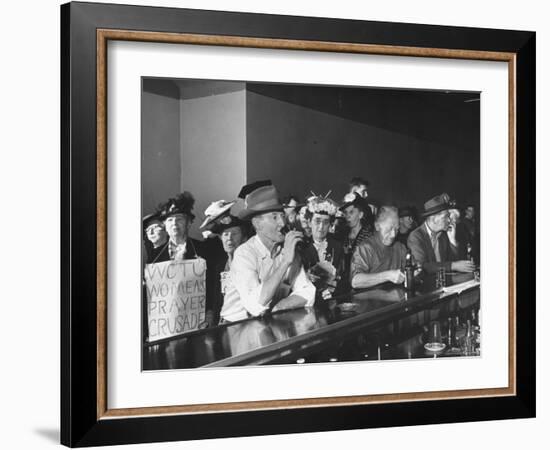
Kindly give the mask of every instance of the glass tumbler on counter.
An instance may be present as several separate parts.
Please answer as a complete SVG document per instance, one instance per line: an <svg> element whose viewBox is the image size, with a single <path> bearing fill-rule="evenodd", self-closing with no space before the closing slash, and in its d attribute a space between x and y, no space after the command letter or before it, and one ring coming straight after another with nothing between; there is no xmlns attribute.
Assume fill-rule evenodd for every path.
<svg viewBox="0 0 550 450"><path fill-rule="evenodd" d="M439 321L434 321L430 323L429 328L428 342L424 346L425 349L431 352L437 352L441 351L445 348L445 344L442 342L441 327Z"/></svg>

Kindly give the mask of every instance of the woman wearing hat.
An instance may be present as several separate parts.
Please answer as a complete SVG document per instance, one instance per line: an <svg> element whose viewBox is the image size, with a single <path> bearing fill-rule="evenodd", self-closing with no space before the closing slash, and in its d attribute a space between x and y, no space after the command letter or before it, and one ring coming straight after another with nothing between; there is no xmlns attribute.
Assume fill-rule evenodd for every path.
<svg viewBox="0 0 550 450"><path fill-rule="evenodd" d="M167 243L168 237L163 223L158 214L154 213L143 218L143 228L145 237L144 241L145 251L144 255L145 257L145 264L155 263L159 255Z"/></svg>
<svg viewBox="0 0 550 450"><path fill-rule="evenodd" d="M229 271L235 250L246 240L246 223L229 213L236 201L230 202L221 200L211 204L205 211L206 219L200 227L219 237L223 248L223 253L217 253L211 254L207 261L208 267L206 281L207 288L206 307L206 320L210 326L223 322L230 322L243 319L247 317L246 311L237 302L239 297L233 285Z"/></svg>
<svg viewBox="0 0 550 450"><path fill-rule="evenodd" d="M298 227L297 225L295 229L303 233L303 241L306 242L311 239L312 232L310 223L307 217L307 212L308 206L304 205L299 208L298 212L297 221Z"/></svg>
<svg viewBox="0 0 550 450"><path fill-rule="evenodd" d="M339 209L344 213L347 224L348 230L344 240L344 267L343 280L351 287L349 279L351 259L354 252L358 245L363 242L373 234L373 214L365 199L355 193L349 193L344 198L344 203Z"/></svg>
<svg viewBox="0 0 550 450"><path fill-rule="evenodd" d="M143 230L144 234L143 245L144 246L142 254L144 264L156 263L167 244L168 238L163 222L158 213L154 213L148 215L143 218ZM147 292L145 282L143 283L142 302L142 327L143 333L142 335L145 340L148 335L148 320L147 316L148 312L147 303Z"/></svg>
<svg viewBox="0 0 550 450"><path fill-rule="evenodd" d="M291 229L298 229L300 225L299 220L298 213L299 209L304 205L299 202L297 197L293 195L288 195L283 201L284 212L286 217L287 226Z"/></svg>
<svg viewBox="0 0 550 450"><path fill-rule="evenodd" d="M192 259L202 255L203 251L200 241L190 238L188 234L190 226L195 217L192 211L195 201L191 193L186 191L173 198L172 198L160 206L158 215L162 220L169 238L158 254L153 262L159 262L173 260L179 260Z"/></svg>
<svg viewBox="0 0 550 450"><path fill-rule="evenodd" d="M406 246L409 234L415 227L415 223L414 216L415 218L414 208L407 206L403 207L400 207L398 211L399 217L399 227L398 234L396 240Z"/></svg>
<svg viewBox="0 0 550 450"><path fill-rule="evenodd" d="M344 255L343 245L328 232L334 220L339 207L332 199L321 197L316 197L308 201L306 215L312 231L312 239L304 248L302 252L302 258L304 266L317 290L317 293L323 298L329 298L335 290L337 281L340 277L343 269Z"/></svg>

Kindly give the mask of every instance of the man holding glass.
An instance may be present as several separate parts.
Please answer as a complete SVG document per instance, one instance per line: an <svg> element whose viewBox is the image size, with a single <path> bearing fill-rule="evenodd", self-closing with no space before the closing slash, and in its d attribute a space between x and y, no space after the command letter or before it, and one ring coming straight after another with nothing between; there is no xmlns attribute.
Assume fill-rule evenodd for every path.
<svg viewBox="0 0 550 450"><path fill-rule="evenodd" d="M238 293L241 304L251 316L259 316L270 310L286 309L313 305L315 300L315 288L306 275L300 259L296 253L296 247L304 235L298 231L289 231L285 233L285 218L282 205L279 201L276 189L269 183L254 183L244 187L239 196L245 198L245 207L239 214L240 220L250 220L256 232L254 236L235 250L230 272L233 283Z"/></svg>

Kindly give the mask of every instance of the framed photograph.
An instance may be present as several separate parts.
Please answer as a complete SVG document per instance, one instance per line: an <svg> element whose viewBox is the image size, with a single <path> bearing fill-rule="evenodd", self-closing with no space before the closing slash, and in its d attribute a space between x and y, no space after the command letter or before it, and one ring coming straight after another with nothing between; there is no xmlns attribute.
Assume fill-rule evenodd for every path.
<svg viewBox="0 0 550 450"><path fill-rule="evenodd" d="M535 33L531 32L83 3L61 6L62 218L62 354L61 442L70 447L535 417L535 230Z"/></svg>

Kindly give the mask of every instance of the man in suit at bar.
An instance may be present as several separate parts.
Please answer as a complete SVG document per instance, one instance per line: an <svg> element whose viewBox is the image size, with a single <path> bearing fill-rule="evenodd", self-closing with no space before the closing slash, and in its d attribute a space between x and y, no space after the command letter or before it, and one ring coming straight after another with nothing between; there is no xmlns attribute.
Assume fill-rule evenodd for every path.
<svg viewBox="0 0 550 450"><path fill-rule="evenodd" d="M428 273L434 273L444 267L446 271L469 272L475 271L475 266L472 262L459 259L462 252L460 248L460 243L456 241L452 242L449 238L448 230L450 223L449 209L453 207L450 201L448 194L444 193L427 201L424 205L424 209L421 216L425 218L424 223L417 228L409 235L408 242L408 246L417 263Z"/></svg>

